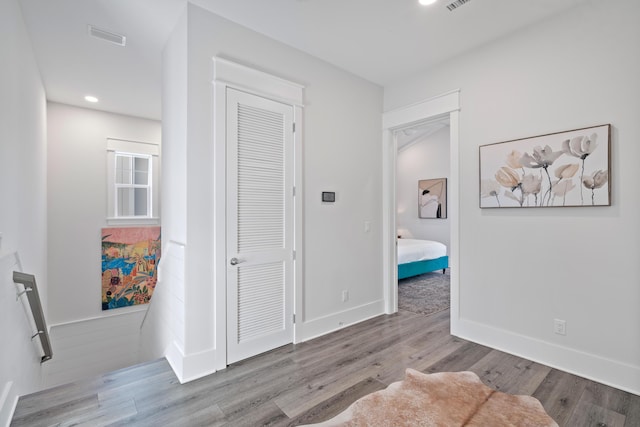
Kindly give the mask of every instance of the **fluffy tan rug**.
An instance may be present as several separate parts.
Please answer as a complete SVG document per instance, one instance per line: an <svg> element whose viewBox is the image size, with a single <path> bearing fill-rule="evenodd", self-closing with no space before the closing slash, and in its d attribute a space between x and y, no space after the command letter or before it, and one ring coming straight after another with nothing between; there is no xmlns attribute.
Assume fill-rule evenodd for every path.
<svg viewBox="0 0 640 427"><path fill-rule="evenodd" d="M392 427L404 426L445 427L471 426L482 427L558 427L557 423L547 414L539 401L531 396L516 396L498 392L483 384L475 373L469 372L425 374L407 368L405 380L390 384L386 389L365 396L355 402L339 415L325 422L312 425L325 427L334 426L357 427L361 426Z"/></svg>

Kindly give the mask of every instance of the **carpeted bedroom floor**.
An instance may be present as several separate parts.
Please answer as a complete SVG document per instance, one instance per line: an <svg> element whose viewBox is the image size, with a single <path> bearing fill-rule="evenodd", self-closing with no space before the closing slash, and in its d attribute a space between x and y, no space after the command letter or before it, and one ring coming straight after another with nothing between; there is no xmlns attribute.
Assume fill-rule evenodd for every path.
<svg viewBox="0 0 640 427"><path fill-rule="evenodd" d="M404 310L418 314L429 315L436 313L449 308L450 304L450 279L449 268L444 275L441 270L404 279L398 280L398 306L399 310Z"/></svg>

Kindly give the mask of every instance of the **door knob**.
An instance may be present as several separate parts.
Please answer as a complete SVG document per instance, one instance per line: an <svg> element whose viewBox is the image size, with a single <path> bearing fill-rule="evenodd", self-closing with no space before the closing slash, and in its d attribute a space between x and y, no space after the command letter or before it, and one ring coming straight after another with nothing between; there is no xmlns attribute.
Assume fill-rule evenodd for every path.
<svg viewBox="0 0 640 427"><path fill-rule="evenodd" d="M241 262L238 258L233 257L233 258L230 259L230 263L233 267L234 266Z"/></svg>

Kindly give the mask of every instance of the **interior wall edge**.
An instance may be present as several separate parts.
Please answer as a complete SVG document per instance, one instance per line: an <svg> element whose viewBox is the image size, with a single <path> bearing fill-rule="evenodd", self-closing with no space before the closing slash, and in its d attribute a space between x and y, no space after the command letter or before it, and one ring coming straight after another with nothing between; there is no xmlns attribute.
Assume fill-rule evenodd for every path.
<svg viewBox="0 0 640 427"><path fill-rule="evenodd" d="M0 425L8 427L10 424L17 405L18 400L19 396L18 395L13 388L13 381L9 381L4 385L2 393L0 396Z"/></svg>
<svg viewBox="0 0 640 427"><path fill-rule="evenodd" d="M172 341L167 349L165 357L181 384L187 383L217 372L219 370L216 365L218 356L216 349L211 349L196 353L190 354L185 354L183 350L176 341Z"/></svg>

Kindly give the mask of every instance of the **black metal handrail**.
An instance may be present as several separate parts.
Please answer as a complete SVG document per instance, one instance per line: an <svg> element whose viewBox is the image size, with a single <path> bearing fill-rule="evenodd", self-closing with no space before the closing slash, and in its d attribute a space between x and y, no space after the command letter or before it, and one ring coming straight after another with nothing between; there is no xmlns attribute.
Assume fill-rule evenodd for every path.
<svg viewBox="0 0 640 427"><path fill-rule="evenodd" d="M42 363L52 358L52 351L48 329L46 323L36 282L34 275L13 271L13 282L24 284L24 291L18 294L18 296L26 294L36 327L36 332L32 337L32 339L39 336L44 354L41 359L41 363Z"/></svg>

